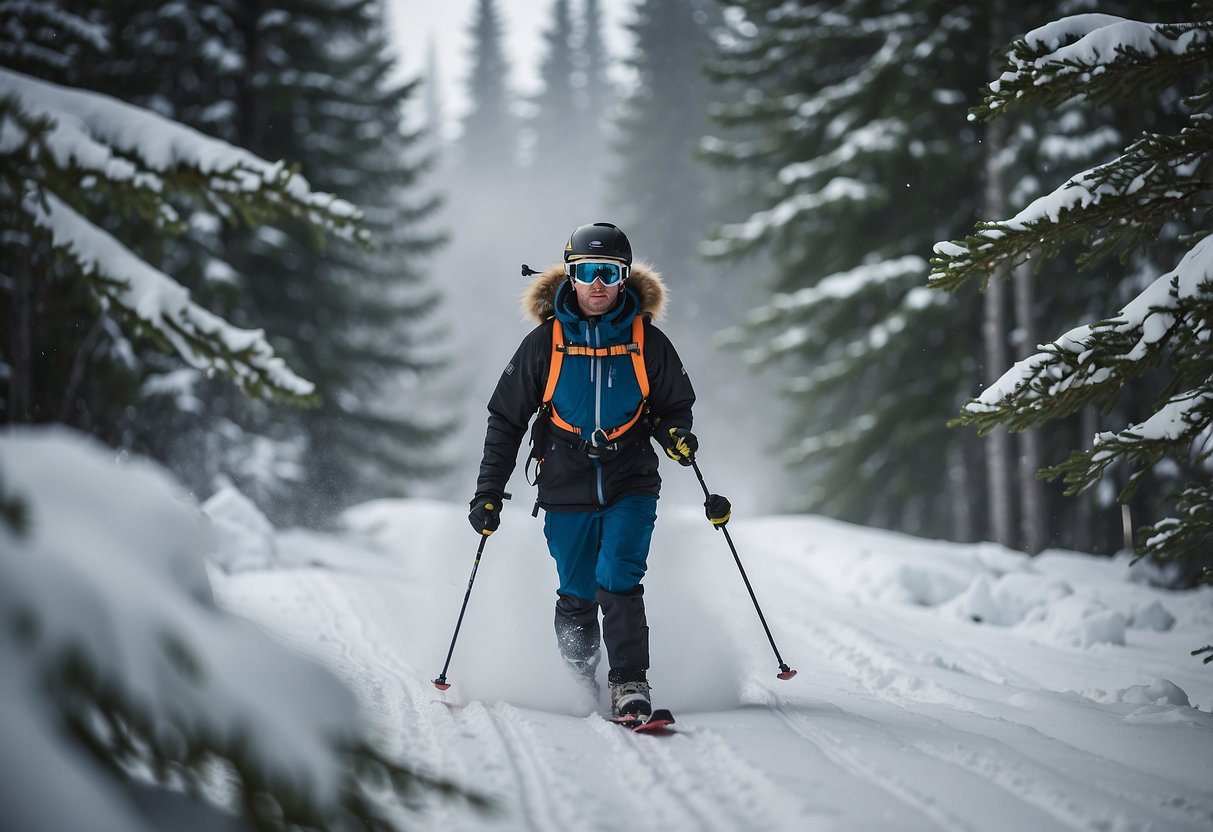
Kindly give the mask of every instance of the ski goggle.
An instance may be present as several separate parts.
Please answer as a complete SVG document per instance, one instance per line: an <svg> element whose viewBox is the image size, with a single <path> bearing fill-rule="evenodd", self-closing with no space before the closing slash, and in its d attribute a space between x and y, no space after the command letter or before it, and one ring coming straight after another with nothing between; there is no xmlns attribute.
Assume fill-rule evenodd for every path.
<svg viewBox="0 0 1213 832"><path fill-rule="evenodd" d="M585 260L579 260L565 264L566 275L577 282L587 285L593 284L596 280L601 282L605 286L613 286L628 278L629 266L615 261Z"/></svg>

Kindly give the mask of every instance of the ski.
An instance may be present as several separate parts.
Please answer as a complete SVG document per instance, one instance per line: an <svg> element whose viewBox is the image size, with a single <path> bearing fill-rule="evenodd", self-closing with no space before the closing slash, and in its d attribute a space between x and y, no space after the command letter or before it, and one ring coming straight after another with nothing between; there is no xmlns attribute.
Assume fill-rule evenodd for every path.
<svg viewBox="0 0 1213 832"><path fill-rule="evenodd" d="M650 733L657 734L674 733L670 726L674 724L676 720L670 711L666 709L658 709L646 718L641 715L627 715L607 718L612 722L637 733Z"/></svg>

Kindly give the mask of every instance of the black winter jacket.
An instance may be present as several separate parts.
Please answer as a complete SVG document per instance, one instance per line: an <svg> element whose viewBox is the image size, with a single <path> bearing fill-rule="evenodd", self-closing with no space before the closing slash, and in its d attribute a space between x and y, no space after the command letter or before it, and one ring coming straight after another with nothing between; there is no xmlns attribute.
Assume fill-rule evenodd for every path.
<svg viewBox="0 0 1213 832"><path fill-rule="evenodd" d="M649 384L649 414L606 448L594 448L581 437L551 424L545 414L540 414L532 434L532 455L542 459L537 472L538 505L551 512L597 510L625 496L641 494L659 497L658 457L650 440L653 428L665 435L670 427L691 428L695 394L681 361L668 337L652 321L664 308L665 290L659 274L642 264L636 264L616 306L601 317L613 324L613 331L627 333L633 316L644 316L645 337L643 353ZM542 401L552 352L552 327L578 313L561 264L553 265L537 277L523 297L524 312L540 322L524 339L501 376L488 405L489 415L475 501L487 496L500 500L514 469L521 442ZM560 377L561 390L580 381L580 374L569 374L568 356ZM600 346L631 340L623 335Z"/></svg>

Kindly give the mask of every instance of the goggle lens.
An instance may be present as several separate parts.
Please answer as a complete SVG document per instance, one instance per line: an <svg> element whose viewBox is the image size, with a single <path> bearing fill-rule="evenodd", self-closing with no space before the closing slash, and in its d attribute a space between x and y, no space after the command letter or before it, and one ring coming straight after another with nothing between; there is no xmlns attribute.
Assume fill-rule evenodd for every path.
<svg viewBox="0 0 1213 832"><path fill-rule="evenodd" d="M566 271L575 281L587 285L593 284L596 280L602 282L604 286L613 286L626 278L627 267L621 263L598 261L577 261L566 265Z"/></svg>

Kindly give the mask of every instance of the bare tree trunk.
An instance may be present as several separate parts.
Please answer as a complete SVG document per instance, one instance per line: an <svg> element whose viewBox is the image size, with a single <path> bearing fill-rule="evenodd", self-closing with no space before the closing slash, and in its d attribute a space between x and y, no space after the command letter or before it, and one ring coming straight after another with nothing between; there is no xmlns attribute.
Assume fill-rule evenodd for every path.
<svg viewBox="0 0 1213 832"><path fill-rule="evenodd" d="M971 470L965 455L965 442L951 442L948 447L948 476L953 497L952 526L952 540L967 542L976 540L976 527L973 507L970 501L975 485L972 481Z"/></svg>
<svg viewBox="0 0 1213 832"><path fill-rule="evenodd" d="M1031 554L1036 554L1044 549L1048 541L1042 484L1035 474L1042 467L1039 430L1031 427L1019 435L1018 477L1020 504L1020 530L1023 547ZM1016 329L1020 337L1019 358L1024 358L1035 352L1038 341L1038 333L1036 325L1034 271L1029 261L1016 266L1014 274L1014 286Z"/></svg>
<svg viewBox="0 0 1213 832"><path fill-rule="evenodd" d="M13 279L14 287L10 337L12 363L8 394L8 421L12 423L28 423L32 417L32 359L33 291L29 260L15 262Z"/></svg>
<svg viewBox="0 0 1213 832"><path fill-rule="evenodd" d="M1102 537L1095 534L1096 498L1095 488L1088 488L1074 497L1079 501L1074 521L1075 532L1072 544L1078 551L1093 552L1101 548L1098 542ZM1089 443L1099 429L1099 411L1097 406L1090 404L1083 407L1080 415L1082 444Z"/></svg>
<svg viewBox="0 0 1213 832"><path fill-rule="evenodd" d="M1014 546L1012 490L1011 486L1012 464L1012 439L1004 429L996 429L986 437L986 465L989 532L995 541L1008 546ZM985 380L987 386L997 380L1009 365L1006 324L1006 297L1007 269L999 266L989 278L984 297L983 337ZM1006 134L1001 122L995 121L986 134L986 177L983 212L989 218L1004 219L1007 205L1004 178L999 157L1005 146Z"/></svg>
<svg viewBox="0 0 1213 832"><path fill-rule="evenodd" d="M1003 429L997 428L986 437L986 466L988 513L992 540L1013 547L1013 513L1011 480L1012 460L1012 444L1010 435ZM1000 270L994 274L987 289L985 298L984 349L988 383L993 383L1008 366L1008 356L1002 312L1005 302L1005 273Z"/></svg>
<svg viewBox="0 0 1213 832"><path fill-rule="evenodd" d="M57 422L64 424L71 424L73 409L79 394L80 386L84 380L86 371L94 349L99 341L104 330L105 313L103 310L98 316L88 333L78 348L70 373L58 414Z"/></svg>
<svg viewBox="0 0 1213 832"><path fill-rule="evenodd" d="M995 429L986 438L986 467L989 534L995 541L1008 546L1014 546L1014 510L1011 480L1013 471L1011 438L1004 429ZM988 279L984 300L983 321L983 347L985 382L991 385L1009 367L1006 284L1009 270L1003 266L995 269ZM992 220L1006 218L1007 200L1003 164L1003 156L1007 142L1007 128L1001 118L988 125L985 140L985 183L983 215ZM1006 0L992 0L990 11L990 47L995 50L1003 45L1006 13ZM991 58L991 71L996 72Z"/></svg>

